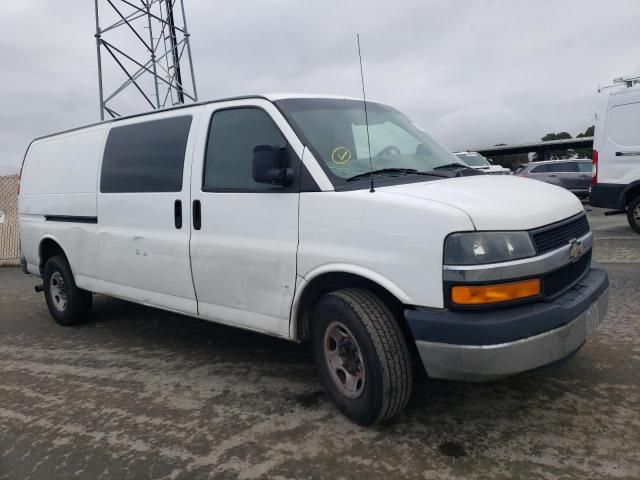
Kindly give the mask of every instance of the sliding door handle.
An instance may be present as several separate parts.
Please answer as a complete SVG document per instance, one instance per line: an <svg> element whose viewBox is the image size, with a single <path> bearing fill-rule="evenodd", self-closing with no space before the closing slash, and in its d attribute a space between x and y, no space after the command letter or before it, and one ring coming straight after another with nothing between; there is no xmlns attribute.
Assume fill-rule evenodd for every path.
<svg viewBox="0 0 640 480"><path fill-rule="evenodd" d="M615 156L640 156L640 151L617 151L619 152L615 152Z"/></svg>
<svg viewBox="0 0 640 480"><path fill-rule="evenodd" d="M195 230L200 230L201 228L201 204L199 200L194 200L193 203L193 226Z"/></svg>
<svg viewBox="0 0 640 480"><path fill-rule="evenodd" d="M182 204L181 200L175 200L174 205L174 220L175 228L177 229L181 229L183 221L182 220Z"/></svg>

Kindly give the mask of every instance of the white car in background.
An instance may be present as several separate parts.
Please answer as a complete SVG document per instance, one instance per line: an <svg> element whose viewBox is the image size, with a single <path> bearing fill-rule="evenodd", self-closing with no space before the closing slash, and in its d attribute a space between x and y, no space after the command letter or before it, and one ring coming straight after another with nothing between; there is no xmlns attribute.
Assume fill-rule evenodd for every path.
<svg viewBox="0 0 640 480"><path fill-rule="evenodd" d="M503 174L507 175L512 174L510 170L499 165L494 165L487 159L477 152L461 151L463 152L455 152L455 155L467 165L471 168L483 171L488 174Z"/></svg>

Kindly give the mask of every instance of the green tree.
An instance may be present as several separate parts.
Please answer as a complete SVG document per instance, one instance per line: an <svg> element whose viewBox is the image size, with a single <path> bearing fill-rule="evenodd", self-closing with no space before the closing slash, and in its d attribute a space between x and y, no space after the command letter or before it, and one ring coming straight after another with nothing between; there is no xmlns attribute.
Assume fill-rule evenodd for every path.
<svg viewBox="0 0 640 480"><path fill-rule="evenodd" d="M592 149L588 148L580 148L575 150L579 158L592 158ZM594 126L589 126L584 133L578 134L576 138L593 137L594 135Z"/></svg>
<svg viewBox="0 0 640 480"><path fill-rule="evenodd" d="M573 138L568 132L564 132L552 133L548 133L540 139L543 141L548 141L569 139ZM573 157L575 155L575 151L571 149L564 150L556 150L551 153L551 159L565 159Z"/></svg>
<svg viewBox="0 0 640 480"><path fill-rule="evenodd" d="M561 132L557 133L548 133L543 137L540 139L543 141L561 140L565 139L569 139L574 138L567 132Z"/></svg>
<svg viewBox="0 0 640 480"><path fill-rule="evenodd" d="M511 169L512 171L516 169L521 165L528 162L528 153L523 153L521 154L498 155L494 155L491 159L493 163ZM501 144L497 144L494 146L503 146L507 144L502 143Z"/></svg>
<svg viewBox="0 0 640 480"><path fill-rule="evenodd" d="M591 137L595 136L594 135L594 126L589 126L586 131L583 133L578 134L576 138Z"/></svg>

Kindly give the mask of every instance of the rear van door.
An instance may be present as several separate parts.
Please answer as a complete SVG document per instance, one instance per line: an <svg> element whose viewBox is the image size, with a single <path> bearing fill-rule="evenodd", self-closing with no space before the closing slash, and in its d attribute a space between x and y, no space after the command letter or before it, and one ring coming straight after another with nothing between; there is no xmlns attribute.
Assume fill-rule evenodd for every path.
<svg viewBox="0 0 640 480"><path fill-rule="evenodd" d="M611 94L609 98L609 106L606 119L604 142L599 153L599 183L610 183L627 184L640 179L640 89L634 89Z"/></svg>
<svg viewBox="0 0 640 480"><path fill-rule="evenodd" d="M102 160L97 199L98 224L97 291L151 305L189 314L197 314L197 307L191 274L189 252L190 228L190 168L194 142L192 131L197 123L197 113L189 113L179 110L149 117L141 117L115 122L109 131Z"/></svg>

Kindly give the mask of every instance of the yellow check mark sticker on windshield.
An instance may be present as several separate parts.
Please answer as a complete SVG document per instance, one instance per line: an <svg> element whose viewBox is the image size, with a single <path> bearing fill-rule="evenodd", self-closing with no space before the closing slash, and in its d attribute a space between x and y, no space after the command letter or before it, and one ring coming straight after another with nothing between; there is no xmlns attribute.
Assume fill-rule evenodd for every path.
<svg viewBox="0 0 640 480"><path fill-rule="evenodd" d="M352 157L351 151L345 147L341 146L336 148L332 151L331 158L333 163L341 165L346 163L350 161Z"/></svg>

